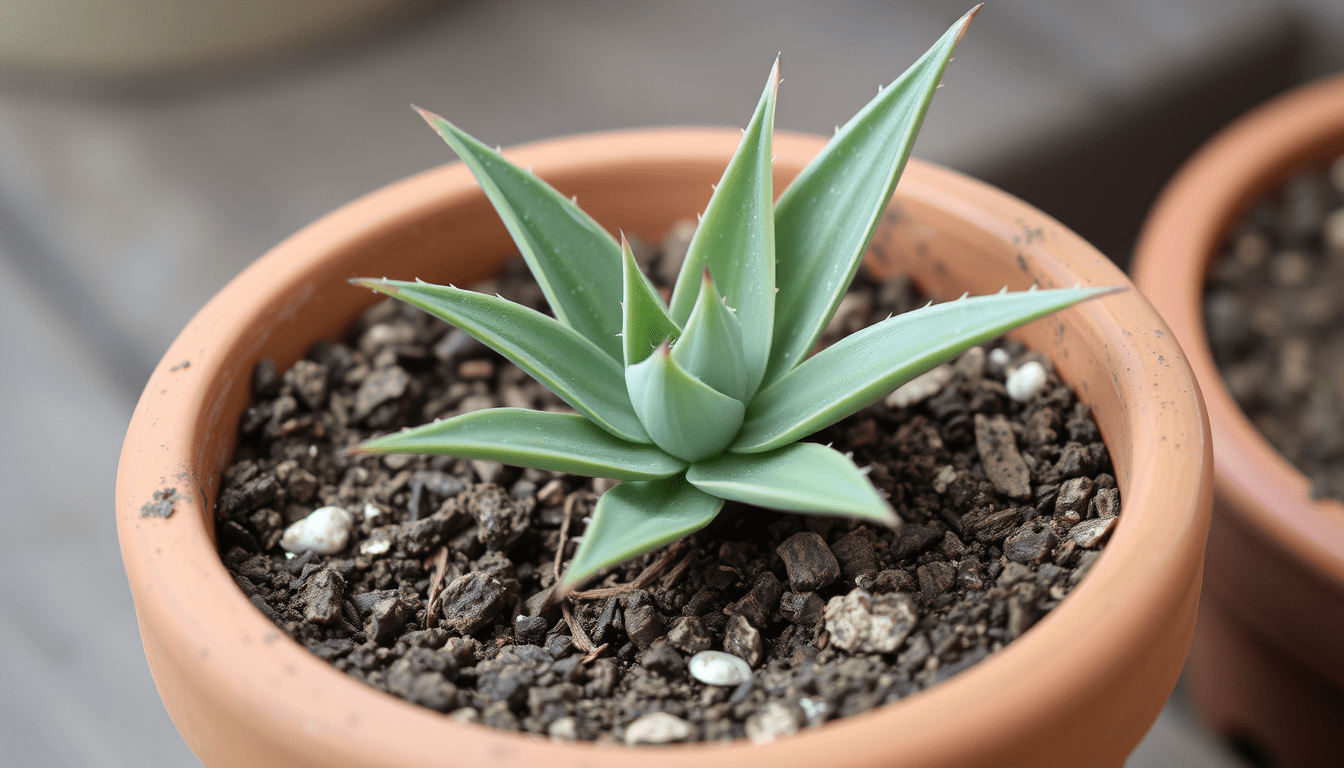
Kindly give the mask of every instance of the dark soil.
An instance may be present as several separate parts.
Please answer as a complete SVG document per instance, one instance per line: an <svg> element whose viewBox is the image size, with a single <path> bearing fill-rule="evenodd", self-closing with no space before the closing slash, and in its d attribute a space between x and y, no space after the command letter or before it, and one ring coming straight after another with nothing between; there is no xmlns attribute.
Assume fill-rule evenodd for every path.
<svg viewBox="0 0 1344 768"><path fill-rule="evenodd" d="M1312 481L1314 495L1344 499L1344 337L1344 160L1331 167L1299 172L1270 197L1257 203L1232 230L1211 273L1205 296L1205 318L1213 354L1232 396L1268 441Z"/></svg>
<svg viewBox="0 0 1344 768"><path fill-rule="evenodd" d="M1005 395L1004 368L1039 356L1003 342L1004 354L973 349L951 366L954 376L933 395L903 408L877 403L814 437L851 452L907 523L898 532L835 518L797 516L730 504L707 530L612 570L562 605L549 602L560 545L569 558L605 481L444 457L343 455L342 450L369 436L496 404L560 409L565 406L511 365L458 331L394 301L366 312L347 343L321 343L283 375L265 361L256 368L256 405L242 417L240 447L217 504L219 551L242 591L286 633L337 668L377 688L465 721L558 738L638 743L778 737L902 698L973 666L1029 629L1081 580L1114 524L1120 501L1106 451L1088 411L1052 374L1045 389L1023 405ZM357 520L348 546L335 556L288 555L277 545L285 527L324 505L341 506ZM837 314L831 339L923 303L903 278L876 284L861 277ZM753 676L735 687L706 685L688 674L688 658L705 649L725 650L750 662ZM508 277L479 288L539 307L539 291L514 263ZM640 253L652 275L675 274L674 256Z"/></svg>

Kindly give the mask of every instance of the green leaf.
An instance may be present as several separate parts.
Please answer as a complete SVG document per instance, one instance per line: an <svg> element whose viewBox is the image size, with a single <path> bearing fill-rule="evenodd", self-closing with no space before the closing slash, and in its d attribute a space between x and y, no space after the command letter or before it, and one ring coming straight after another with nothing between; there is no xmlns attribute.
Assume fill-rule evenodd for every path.
<svg viewBox="0 0 1344 768"><path fill-rule="evenodd" d="M707 269L705 270L699 296L681 337L672 347L671 358L687 372L721 393L745 402L747 384L741 326L736 316L727 306L715 287Z"/></svg>
<svg viewBox="0 0 1344 768"><path fill-rule="evenodd" d="M360 452L430 454L497 461L517 466L623 480L651 480L678 474L687 465L651 445L630 443L612 436L582 416L512 408L498 408L477 411L369 440L358 446Z"/></svg>
<svg viewBox="0 0 1344 768"><path fill-rule="evenodd" d="M513 362L575 409L614 436L634 443L649 443L649 439L633 409L625 387L621 364L577 332L544 314L501 298L456 288L425 283L359 278L351 282L392 296L418 307L462 329Z"/></svg>
<svg viewBox="0 0 1344 768"><path fill-rule="evenodd" d="M661 298L637 264L628 243L622 234L622 247L624 267L624 279L623 325L622 336L625 366L632 366L644 360L665 340L676 341L681 331L667 314Z"/></svg>
<svg viewBox="0 0 1344 768"><path fill-rule="evenodd" d="M679 476L655 481L621 483L606 492L599 500L581 543L562 580L561 591L566 593L577 583L606 567L626 561L695 532L711 522L722 508L723 500L700 491Z"/></svg>
<svg viewBox="0 0 1344 768"><path fill-rule="evenodd" d="M509 231L543 291L556 317L600 348L614 360L621 360L622 351L618 335L621 331L621 255L617 241L579 207L529 171L520 168L438 115L416 108L423 118L432 126L474 174Z"/></svg>
<svg viewBox="0 0 1344 768"><path fill-rule="evenodd" d="M875 228L888 203L907 160L925 114L956 43L979 7L975 8L955 24L921 58L844 125L823 150L783 192L775 208L777 292L771 355L763 386L773 383L811 352L855 275Z"/></svg>
<svg viewBox="0 0 1344 768"><path fill-rule="evenodd" d="M695 306L704 269L708 269L741 323L748 394L756 392L768 360L774 323L775 281L774 232L771 135L778 78L777 60L763 95L735 153L708 204L688 250L672 296L670 314L683 328Z"/></svg>
<svg viewBox="0 0 1344 768"><path fill-rule="evenodd" d="M857 517L892 526L899 522L892 510L853 462L844 455L828 447L814 443L795 443L766 453L750 454L726 454L691 466L686 475L687 480L702 491L722 498L785 511Z"/></svg>
<svg viewBox="0 0 1344 768"><path fill-rule="evenodd" d="M644 361L627 369L625 375L631 401L647 433L655 444L671 455L692 462L723 451L733 439L742 421L745 408L742 402L719 392L689 374L670 358L668 344L664 343Z"/></svg>
<svg viewBox="0 0 1344 768"><path fill-rule="evenodd" d="M763 452L796 441L863 408L918 375L950 359L973 345L992 339L1020 325L1081 301L1114 292L1116 288L1078 288L1040 291L1033 290L962 299L897 315L853 334L809 358L755 397L749 406L742 429L730 450L741 453Z"/></svg>

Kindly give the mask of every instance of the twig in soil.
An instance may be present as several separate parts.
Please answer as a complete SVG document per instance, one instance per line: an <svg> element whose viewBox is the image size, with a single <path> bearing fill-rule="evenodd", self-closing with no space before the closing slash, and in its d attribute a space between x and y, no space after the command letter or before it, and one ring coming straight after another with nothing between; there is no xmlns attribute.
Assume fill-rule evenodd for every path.
<svg viewBox="0 0 1344 768"><path fill-rule="evenodd" d="M582 660L581 663L586 665L597 659L602 653L606 651L609 646L607 642L596 648L585 656Z"/></svg>
<svg viewBox="0 0 1344 768"><path fill-rule="evenodd" d="M700 551L692 549L665 575L662 578L660 582L660 588L665 591L670 589L677 584L685 573L698 557Z"/></svg>
<svg viewBox="0 0 1344 768"><path fill-rule="evenodd" d="M448 551L446 547L440 547L434 558L434 570L428 594L428 600L426 606L425 628L430 629L438 612L437 603L442 594L442 588L448 560Z"/></svg>
<svg viewBox="0 0 1344 768"><path fill-rule="evenodd" d="M680 540L674 544L656 561L650 565L634 580L625 584L573 593L567 596L571 599L578 600L605 598L627 594L635 590L646 588L689 544L684 540Z"/></svg>
<svg viewBox="0 0 1344 768"><path fill-rule="evenodd" d="M561 566L567 543L568 532L572 518L573 509L580 495L579 492L573 492L566 497L563 509L563 518L560 530L559 542L553 564L553 572L555 584L561 584Z"/></svg>
<svg viewBox="0 0 1344 768"><path fill-rule="evenodd" d="M577 647L586 654L592 654L597 650L591 640L583 629L581 624L575 619L570 609L568 601L562 601L561 606L563 618L564 618L571 631L572 637Z"/></svg>

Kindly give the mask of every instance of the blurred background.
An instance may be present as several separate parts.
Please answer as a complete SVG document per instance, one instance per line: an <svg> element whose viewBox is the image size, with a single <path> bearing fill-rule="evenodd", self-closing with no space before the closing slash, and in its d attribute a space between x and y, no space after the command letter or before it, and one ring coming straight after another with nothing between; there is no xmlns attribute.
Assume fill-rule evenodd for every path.
<svg viewBox="0 0 1344 768"><path fill-rule="evenodd" d="M905 68L969 7L970 0L683 0L677 3L600 0L285 0L44 0L0 0L0 434L0 754L13 766L146 767L199 765L168 720L146 668L117 548L112 507L120 441L142 385L172 338L211 294L271 246L322 214L370 190L453 158L407 106L413 103L438 111L487 143L507 145L570 133L653 125L744 125L776 53L783 52L778 128L827 134ZM978 177L1025 198L1081 233L1123 267L1148 205L1185 156L1230 119L1286 88L1344 68L1344 3L1339 0L991 0L963 38L914 153ZM1240 759L1200 729L1178 692L1128 766L1239 767Z"/></svg>

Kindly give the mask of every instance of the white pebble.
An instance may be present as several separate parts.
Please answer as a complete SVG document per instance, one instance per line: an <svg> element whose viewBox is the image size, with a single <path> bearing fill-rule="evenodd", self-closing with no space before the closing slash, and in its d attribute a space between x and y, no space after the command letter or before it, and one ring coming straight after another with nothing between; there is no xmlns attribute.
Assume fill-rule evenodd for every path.
<svg viewBox="0 0 1344 768"><path fill-rule="evenodd" d="M765 743L784 736L792 735L799 730L802 718L797 710L780 702L772 702L765 708L749 717L745 724L745 735L755 743Z"/></svg>
<svg viewBox="0 0 1344 768"><path fill-rule="evenodd" d="M1026 402L1042 390L1046 384L1047 374L1045 369L1039 362L1032 360L1026 362L1008 375L1005 384L1006 391L1013 400L1020 402Z"/></svg>
<svg viewBox="0 0 1344 768"><path fill-rule="evenodd" d="M709 685L724 686L737 686L751 677L751 668L747 662L735 655L719 651L702 651L692 656L688 664L689 673L698 680Z"/></svg>
<svg viewBox="0 0 1344 768"><path fill-rule="evenodd" d="M624 742L629 746L640 744L663 744L686 740L695 736L695 727L688 722L671 714L660 712L652 712L641 716L629 724L625 729Z"/></svg>
<svg viewBox="0 0 1344 768"><path fill-rule="evenodd" d="M359 553L366 555L378 555L386 553L391 549L392 541L390 531L386 528L381 528L372 532L372 534L359 545Z"/></svg>
<svg viewBox="0 0 1344 768"><path fill-rule="evenodd" d="M951 366L946 364L938 366L931 370L914 378L898 388L888 395L885 401L886 406L894 408L907 407L922 401L938 393L953 377L954 371Z"/></svg>
<svg viewBox="0 0 1344 768"><path fill-rule="evenodd" d="M365 520L371 520L384 514L380 508L370 503L366 503L363 509L363 515Z"/></svg>
<svg viewBox="0 0 1344 768"><path fill-rule="evenodd" d="M281 538L281 547L294 554L310 551L325 555L336 554L345 548L354 521L349 512L337 506L327 506L319 509L288 527Z"/></svg>
<svg viewBox="0 0 1344 768"><path fill-rule="evenodd" d="M988 353L987 360L991 370L1003 370L1011 361L1011 356L1004 348L995 348Z"/></svg>

